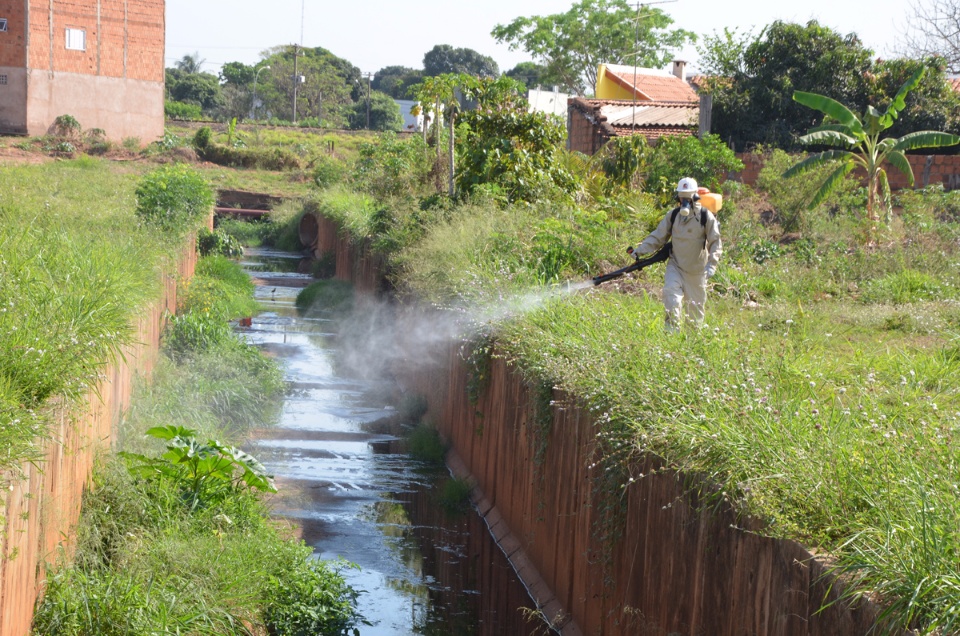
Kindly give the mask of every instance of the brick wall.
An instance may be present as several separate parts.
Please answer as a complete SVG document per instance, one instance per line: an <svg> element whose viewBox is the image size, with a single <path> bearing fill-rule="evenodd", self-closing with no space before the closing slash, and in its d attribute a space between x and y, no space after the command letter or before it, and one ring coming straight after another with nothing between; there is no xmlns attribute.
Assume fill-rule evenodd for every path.
<svg viewBox="0 0 960 636"><path fill-rule="evenodd" d="M0 5L0 18L8 19L7 32L0 32L0 67L21 67L25 65L26 43L26 0L11 0Z"/></svg>
<svg viewBox="0 0 960 636"><path fill-rule="evenodd" d="M163 0L28 0L30 27L29 68L159 82L164 81L164 41L165 21ZM84 30L86 40L85 51L66 49L66 32L67 28Z"/></svg>
<svg viewBox="0 0 960 636"><path fill-rule="evenodd" d="M908 155L908 159L914 174L916 188L942 183L945 190L951 190L960 189L960 155ZM764 163L764 156L751 153L738 153L737 157L744 163L744 169L738 173L730 174L731 179L753 186L756 182ZM910 187L907 178L898 170L886 163L885 168L892 189L896 190Z"/></svg>
<svg viewBox="0 0 960 636"><path fill-rule="evenodd" d="M594 126L584 115L575 109L571 109L568 129L569 145L569 150L580 152L589 155L593 155L601 144Z"/></svg>

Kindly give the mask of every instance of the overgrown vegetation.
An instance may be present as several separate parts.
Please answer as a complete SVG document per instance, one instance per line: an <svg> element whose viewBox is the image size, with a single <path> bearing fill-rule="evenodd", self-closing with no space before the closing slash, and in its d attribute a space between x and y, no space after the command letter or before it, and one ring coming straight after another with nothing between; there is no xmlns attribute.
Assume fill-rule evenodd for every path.
<svg viewBox="0 0 960 636"><path fill-rule="evenodd" d="M50 399L78 397L95 382L104 365L118 356L121 348L133 340L132 322L138 310L160 290L156 271L172 250L155 229L139 229L133 214L137 174L111 168L106 164L92 159L85 161L66 161L54 166L0 166L5 196L0 208L0 404L0 468L8 469L36 456L39 441L48 428L46 405Z"/></svg>
<svg viewBox="0 0 960 636"><path fill-rule="evenodd" d="M120 433L121 459L111 458L97 476L96 485L85 500L79 545L73 566L50 572L45 599L38 609L34 629L41 634L125 633L272 634L350 634L361 621L355 612L355 593L346 583L340 571L350 564L329 564L311 559L311 549L291 539L283 526L271 521L258 492L274 491L273 481L258 461L235 446L251 428L272 421L284 383L276 365L230 331L225 320L248 314L253 307L251 282L236 264L220 256L201 259L195 278L184 286L179 314L172 319L163 339L165 355L151 384L140 386Z"/></svg>
<svg viewBox="0 0 960 636"><path fill-rule="evenodd" d="M877 234L878 248L863 244L867 191L854 178L844 179L813 211L804 206L820 185L816 178L790 182L779 177L797 159L779 150L764 151L765 167L755 190L737 182L720 182L725 257L712 285L706 330L668 339L662 332L662 307L656 298L663 274L656 267L620 284L623 295L601 288L587 294L566 295L557 283L581 279L623 262L622 249L643 237L665 213L653 183L666 181L673 170L704 170L701 179L720 179L736 165L710 140L649 150L622 143L602 160L566 160L581 189L576 203L551 198L536 205L508 205L492 183L462 202L421 193L418 206L391 198L371 199L334 186L317 195L316 210L337 222L353 239L387 257L398 293L447 305L466 306L479 321L489 321L495 349L545 386L557 386L582 400L599 417L606 470L598 488L611 498L600 533L610 541L619 536L617 493L640 477L630 471L642 453L655 453L667 468L705 476L703 494L712 505L722 501L762 521L765 533L797 539L835 555L837 567L857 582L850 594L868 593L884 607L886 625L934 633L956 629L960 619L950 600L955 570L951 560L960 542L954 521L960 516L952 478L958 458L953 440L960 421L960 398L951 383L960 318L958 195L938 187L895 194L893 222Z"/></svg>

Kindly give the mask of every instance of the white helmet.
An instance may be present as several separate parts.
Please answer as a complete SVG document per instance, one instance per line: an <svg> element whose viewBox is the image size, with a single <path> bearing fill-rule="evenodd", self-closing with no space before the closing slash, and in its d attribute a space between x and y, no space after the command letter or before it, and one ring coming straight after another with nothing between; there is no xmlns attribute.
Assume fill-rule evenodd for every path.
<svg viewBox="0 0 960 636"><path fill-rule="evenodd" d="M681 198L692 198L698 193L698 185L695 179L688 177L680 179L676 189L677 195Z"/></svg>

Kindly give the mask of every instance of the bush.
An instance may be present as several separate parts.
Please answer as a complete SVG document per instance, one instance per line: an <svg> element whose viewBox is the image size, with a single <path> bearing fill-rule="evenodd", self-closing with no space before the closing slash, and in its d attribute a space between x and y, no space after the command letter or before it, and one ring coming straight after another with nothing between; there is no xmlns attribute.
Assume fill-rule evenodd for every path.
<svg viewBox="0 0 960 636"><path fill-rule="evenodd" d="M207 126L202 126L195 134L193 140L193 147L199 151L206 149L210 145L212 138L212 130Z"/></svg>
<svg viewBox="0 0 960 636"><path fill-rule="evenodd" d="M236 148L211 142L206 146L197 149L203 159L223 166L268 170L296 170L301 168L301 159L294 154L282 148Z"/></svg>
<svg viewBox="0 0 960 636"><path fill-rule="evenodd" d="M344 163L328 155L319 155L314 161L312 175L315 184L321 188L327 188L343 180L346 174L346 167Z"/></svg>
<svg viewBox="0 0 960 636"><path fill-rule="evenodd" d="M288 561L272 565L279 575L271 578L271 584L267 591L264 619L270 634L274 636L294 636L321 635L338 636L349 633L357 636L361 633L356 627L358 620L355 608L356 592L348 586L341 572L342 567L356 567L344 562L336 570L324 562L311 559L304 555L292 555Z"/></svg>
<svg viewBox="0 0 960 636"><path fill-rule="evenodd" d="M321 312L339 315L345 315L351 311L354 299L353 286L348 282L330 279L314 282L299 292L295 302L298 311L302 313L310 313Z"/></svg>
<svg viewBox="0 0 960 636"><path fill-rule="evenodd" d="M221 229L216 229L212 232L206 228L201 228L198 233L197 238L197 250L201 256L215 256L238 257L243 255L243 247L237 239Z"/></svg>
<svg viewBox="0 0 960 636"><path fill-rule="evenodd" d="M179 316L172 316L165 332L163 341L165 348L172 358L179 359L189 353L206 351L223 346L225 342L234 337L228 323L208 313L192 312Z"/></svg>
<svg viewBox="0 0 960 636"><path fill-rule="evenodd" d="M212 190L202 175L182 164L176 164L163 167L144 176L141 180L136 190L137 203L136 214L145 223L159 227L163 231L180 235L194 228L209 214L214 203L214 196Z"/></svg>
<svg viewBox="0 0 960 636"><path fill-rule="evenodd" d="M164 105L165 115L168 119L184 121L197 121L202 119L202 110L200 106L196 104L192 104L181 102L167 100Z"/></svg>
<svg viewBox="0 0 960 636"><path fill-rule="evenodd" d="M682 177L694 177L700 185L717 192L727 179L728 172L743 170L743 164L717 135L705 135L702 139L692 136L662 137L649 155L648 168L645 180L645 189L650 192L658 193L664 203L673 201L676 182Z"/></svg>

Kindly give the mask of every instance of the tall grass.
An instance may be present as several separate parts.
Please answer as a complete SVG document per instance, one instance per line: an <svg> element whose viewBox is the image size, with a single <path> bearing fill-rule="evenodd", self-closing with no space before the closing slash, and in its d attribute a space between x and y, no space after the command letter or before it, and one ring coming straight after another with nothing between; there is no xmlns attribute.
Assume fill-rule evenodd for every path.
<svg viewBox="0 0 960 636"><path fill-rule="evenodd" d="M21 459L35 457L36 437L44 434L43 418L37 418L38 409L53 396L75 397L91 385L105 364L116 357L122 346L132 341L131 326L140 307L159 292L159 268L173 252L173 246L155 231L139 227L133 213L137 175L90 158L41 166L0 167L4 190L0 212L0 397L9 406L0 412L0 469L10 467Z"/></svg>
<svg viewBox="0 0 960 636"><path fill-rule="evenodd" d="M36 612L34 633L48 635L113 634L342 634L360 621L355 612L355 593L345 582L338 565L312 560L312 549L291 538L284 527L269 520L268 509L255 491L241 487L215 488L216 497L183 497L189 486L178 471L153 471L148 478L132 467L144 458L127 455L107 458L84 502L73 566L62 564L48 574L46 593ZM203 293L191 288L181 313L164 334L164 353L151 384L141 384L121 426L118 447L150 456L163 453L160 441L144 432L153 427L179 426L194 429L198 440L218 438L232 444L242 441L252 427L267 425L276 413L277 399L284 386L278 365L226 329L226 319L232 317L243 296L252 297L252 286L238 265L220 257L202 258L197 270ZM168 452L155 462L172 461ZM198 324L209 331L197 336Z"/></svg>

